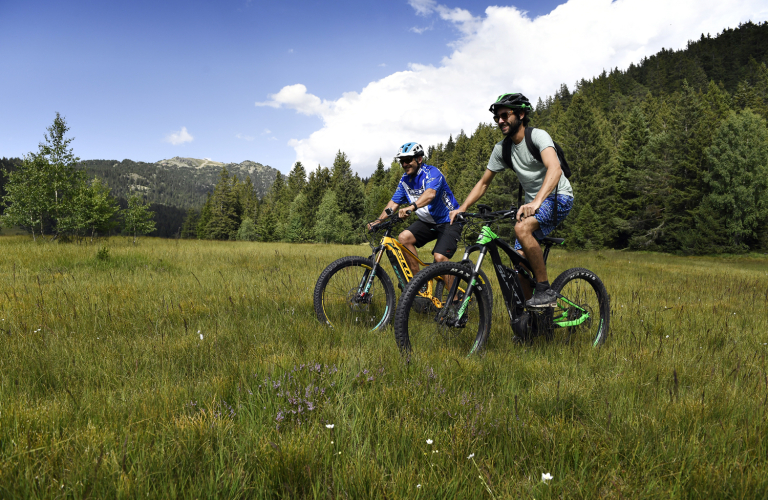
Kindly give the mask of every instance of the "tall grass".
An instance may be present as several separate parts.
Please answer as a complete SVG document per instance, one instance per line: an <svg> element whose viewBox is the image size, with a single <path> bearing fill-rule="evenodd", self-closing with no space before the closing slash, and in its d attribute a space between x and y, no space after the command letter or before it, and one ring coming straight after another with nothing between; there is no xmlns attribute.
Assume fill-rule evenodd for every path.
<svg viewBox="0 0 768 500"><path fill-rule="evenodd" d="M768 328L768 261L765 257L691 258L616 252L555 252L550 258L551 277L570 267L587 267L601 276L613 300L612 334L604 347L594 350L588 340L515 346L501 307L494 308L494 325L485 355L469 358L446 351L416 352L407 364L397 350L392 331L329 330L314 319L311 293L322 268L342 255L367 253L367 247L143 239L137 247L120 238L92 245L33 243L26 237L0 237L0 498L199 498L348 497L501 498L692 497L755 498L768 496L767 376Z"/></svg>

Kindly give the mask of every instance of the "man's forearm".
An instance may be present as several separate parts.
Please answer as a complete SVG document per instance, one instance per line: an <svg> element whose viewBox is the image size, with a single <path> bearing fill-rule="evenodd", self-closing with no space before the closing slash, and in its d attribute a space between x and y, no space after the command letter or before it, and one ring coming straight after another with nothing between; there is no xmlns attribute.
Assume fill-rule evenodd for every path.
<svg viewBox="0 0 768 500"><path fill-rule="evenodd" d="M484 183L482 178L473 188L459 208L460 211L466 211L470 207L484 195L487 190L488 184Z"/></svg>
<svg viewBox="0 0 768 500"><path fill-rule="evenodd" d="M416 200L417 207L420 208L428 205L432 202L436 195L436 190L432 189L428 189Z"/></svg>

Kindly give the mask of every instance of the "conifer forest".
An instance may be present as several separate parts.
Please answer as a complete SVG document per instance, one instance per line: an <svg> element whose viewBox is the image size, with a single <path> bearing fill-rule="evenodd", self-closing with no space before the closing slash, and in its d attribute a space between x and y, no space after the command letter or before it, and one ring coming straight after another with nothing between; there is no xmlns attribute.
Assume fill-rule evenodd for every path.
<svg viewBox="0 0 768 500"><path fill-rule="evenodd" d="M610 69L593 78L562 85L552 95L535 103L531 125L546 130L563 148L571 168L575 199L573 211L557 232L569 248L600 249L630 249L699 254L759 251L768 247L768 24L750 22L713 36L703 35L682 50L664 50L624 69ZM169 237L229 240L354 243L362 242L362 224L376 218L393 193L403 172L398 163L380 159L371 177L361 179L343 151L338 151L332 166L313 169L297 162L287 175L279 174L265 196L259 197L250 178L243 180L223 167L214 189L209 191L201 209L151 205L156 225L152 234ZM19 215L21 195L35 198L35 193L14 193L11 178L26 170L44 155L31 153L27 159L2 159L5 174L0 187L6 222L28 230L80 235L126 231L116 220L118 209L107 209L97 217L76 217L74 212L58 222L57 215L68 202L52 195L51 209L42 216ZM503 137L490 121L446 139L445 143L427 145L427 163L440 168L457 198L461 202L484 172L493 146ZM513 173L507 171L497 177L482 201L498 210L516 203L518 184ZM89 183L91 205L96 191L107 206L108 186L97 180ZM79 195L81 208L86 201L83 186L71 190L72 201ZM82 175L73 170L66 174L70 180ZM127 200L115 201L126 209Z"/></svg>

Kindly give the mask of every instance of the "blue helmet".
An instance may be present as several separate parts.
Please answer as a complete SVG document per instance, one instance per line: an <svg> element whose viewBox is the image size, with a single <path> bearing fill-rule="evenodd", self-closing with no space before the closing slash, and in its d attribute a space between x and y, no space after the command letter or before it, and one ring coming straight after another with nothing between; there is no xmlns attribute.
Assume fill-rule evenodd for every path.
<svg viewBox="0 0 768 500"><path fill-rule="evenodd" d="M415 157L419 157L424 156L424 150L422 146L418 143L414 142L408 142L410 143L403 144L396 155L395 158L414 156Z"/></svg>

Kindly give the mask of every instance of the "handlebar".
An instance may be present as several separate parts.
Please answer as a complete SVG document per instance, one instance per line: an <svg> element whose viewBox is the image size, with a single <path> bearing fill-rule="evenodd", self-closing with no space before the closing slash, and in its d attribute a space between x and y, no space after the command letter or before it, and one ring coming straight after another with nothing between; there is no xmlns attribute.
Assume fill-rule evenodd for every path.
<svg viewBox="0 0 768 500"><path fill-rule="evenodd" d="M388 207L385 211L388 216L384 218L377 219L368 223L373 225L368 231L368 233L372 233L378 231L391 227L402 220L399 216L399 211L394 211ZM409 216L414 212L411 210L407 210L405 215Z"/></svg>
<svg viewBox="0 0 768 500"><path fill-rule="evenodd" d="M516 206L512 206L509 210L491 211L487 205L479 205L480 211L479 213L469 213L465 212L457 214L456 218L461 222L466 218L479 219L485 221L498 221L510 218L515 218L517 213L518 208Z"/></svg>

